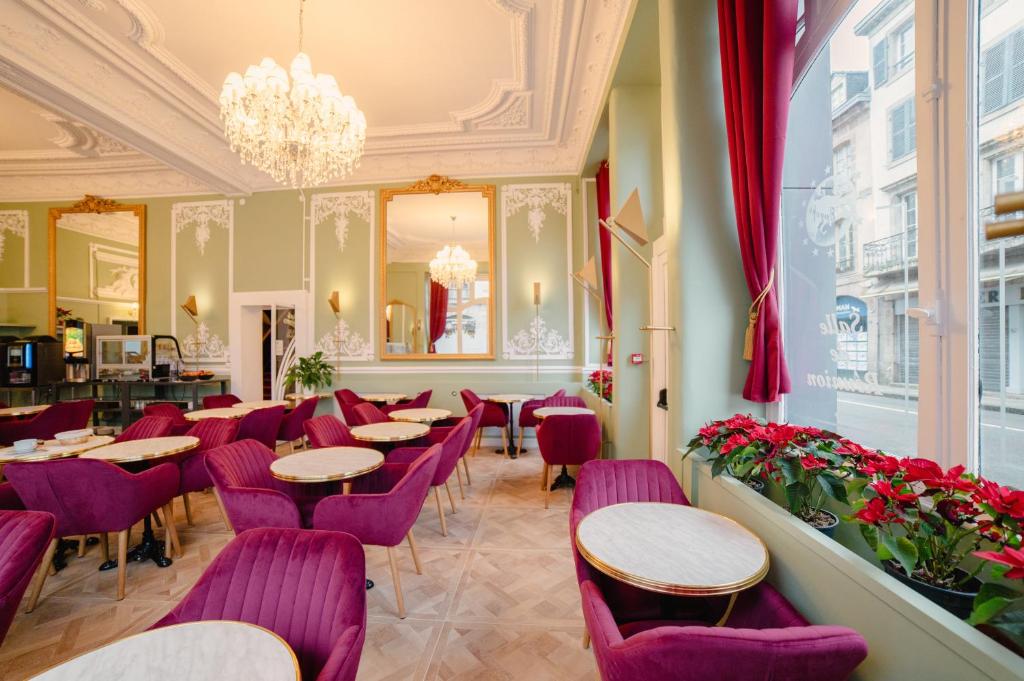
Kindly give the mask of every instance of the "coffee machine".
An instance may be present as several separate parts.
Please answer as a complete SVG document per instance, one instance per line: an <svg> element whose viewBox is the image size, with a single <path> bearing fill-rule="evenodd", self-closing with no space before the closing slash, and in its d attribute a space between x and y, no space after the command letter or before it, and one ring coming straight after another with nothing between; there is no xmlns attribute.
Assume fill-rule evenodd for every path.
<svg viewBox="0 0 1024 681"><path fill-rule="evenodd" d="M56 338L45 336L31 336L3 344L3 360L0 364L0 385L7 387L36 387L57 383L63 380L65 373L62 358L62 345Z"/></svg>
<svg viewBox="0 0 1024 681"><path fill-rule="evenodd" d="M120 326L111 324L94 324L79 320L68 320L65 325L63 337L63 353L65 365L65 380L69 382L85 382L95 377L95 338L100 335L115 334L119 332Z"/></svg>

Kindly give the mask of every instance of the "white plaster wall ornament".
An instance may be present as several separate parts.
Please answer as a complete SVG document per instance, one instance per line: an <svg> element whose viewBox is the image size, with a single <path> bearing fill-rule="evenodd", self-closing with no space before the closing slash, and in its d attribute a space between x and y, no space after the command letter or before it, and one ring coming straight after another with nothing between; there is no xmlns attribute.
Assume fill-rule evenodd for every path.
<svg viewBox="0 0 1024 681"><path fill-rule="evenodd" d="M573 345L568 341L556 330L549 327L543 317L535 317L526 329L519 330L508 341L503 355L505 359L539 359L573 359Z"/></svg>
<svg viewBox="0 0 1024 681"><path fill-rule="evenodd" d="M172 229L175 236L190 226L194 228L194 241L201 257L205 254L205 247L211 237L211 227L219 227L223 229L230 229L233 224L233 202L229 200L216 201L174 203L172 207Z"/></svg>
<svg viewBox="0 0 1024 681"><path fill-rule="evenodd" d="M368 361L373 359L373 348L371 343L363 338L360 334L351 330L348 324L343 318L339 318L333 328L322 336L315 344L315 350L323 352L326 361L336 361L349 360Z"/></svg>
<svg viewBox="0 0 1024 681"><path fill-rule="evenodd" d="M528 227L536 243L539 243L540 235L544 225L546 215L545 208L549 207L562 215L566 215L570 209L571 193L569 184L548 184L546 185L507 185L504 189L507 193L503 202L506 218L511 217L525 207L529 207L528 218Z"/></svg>
<svg viewBox="0 0 1024 681"><path fill-rule="evenodd" d="M205 321L200 321L193 332L186 336L181 343L181 348L184 361L188 362L194 360L200 362L229 362L229 350L227 346L217 334L211 332Z"/></svg>
<svg viewBox="0 0 1024 681"><path fill-rule="evenodd" d="M343 252L347 242L349 219L350 214L357 216L367 223L371 222L371 213L373 201L373 191L359 192L329 193L314 194L312 202L311 218L314 228L330 217L334 218L334 232L339 252Z"/></svg>
<svg viewBox="0 0 1024 681"><path fill-rule="evenodd" d="M9 233L27 240L28 236L28 228L29 222L27 210L0 210L0 263L4 258L6 233ZM24 267L28 268L28 262L26 262Z"/></svg>

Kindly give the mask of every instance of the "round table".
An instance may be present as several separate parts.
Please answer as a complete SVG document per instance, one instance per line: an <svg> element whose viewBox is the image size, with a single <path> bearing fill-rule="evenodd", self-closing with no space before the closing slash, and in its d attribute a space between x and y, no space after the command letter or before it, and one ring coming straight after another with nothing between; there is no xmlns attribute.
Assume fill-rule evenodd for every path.
<svg viewBox="0 0 1024 681"><path fill-rule="evenodd" d="M49 408L50 405L33 405L31 406L8 407L0 409L0 418L5 417L17 417L37 414Z"/></svg>
<svg viewBox="0 0 1024 681"><path fill-rule="evenodd" d="M539 419L543 419L549 416L562 415L595 415L594 411L588 408L574 407L543 407L533 411L534 415Z"/></svg>
<svg viewBox="0 0 1024 681"><path fill-rule="evenodd" d="M15 462L36 461L44 461L72 457L92 449L113 443L114 438L110 436L98 436L94 435L89 437L85 443L63 445L55 440L48 440L35 450L26 454L20 454L15 451L13 446L0 449L0 464Z"/></svg>
<svg viewBox="0 0 1024 681"><path fill-rule="evenodd" d="M402 393L364 393L359 395L359 397L369 402L376 403L394 404L403 399L407 399L407 395Z"/></svg>
<svg viewBox="0 0 1024 681"><path fill-rule="evenodd" d="M645 590L672 595L695 596L730 595L729 604L716 626L722 626L730 615L737 593L760 582L769 570L768 550L759 537L729 518L694 507L678 504L641 502L617 504L601 508L587 515L577 527L575 541L581 555L599 571L618 580Z"/></svg>
<svg viewBox="0 0 1024 681"><path fill-rule="evenodd" d="M251 411L251 409L234 407L205 409L188 412L183 415L185 419L191 421L198 421L209 418L222 418L237 419L242 417Z"/></svg>
<svg viewBox="0 0 1024 681"><path fill-rule="evenodd" d="M169 679L188 679L194 681L299 681L301 674L296 656L286 642L273 632L253 624L228 621L202 621L179 624L144 632L123 638L67 661L32 678L36 681L108 681L112 679L132 679L136 681L165 681Z"/></svg>
<svg viewBox="0 0 1024 681"><path fill-rule="evenodd" d="M515 413L514 409L515 405L533 399L538 399L537 396L525 394L499 394L491 395L485 399L488 401L503 404L508 406L508 424L509 444L511 449L510 458L517 458L518 454L525 453L528 449L517 449L515 442ZM504 453L504 449L496 449L496 452Z"/></svg>
<svg viewBox="0 0 1024 681"><path fill-rule="evenodd" d="M236 409L255 410L269 408L279 406L283 406L287 409L291 409L294 403L289 400L258 400L256 401L245 401L234 404L229 408Z"/></svg>
<svg viewBox="0 0 1024 681"><path fill-rule="evenodd" d="M425 436L430 430L429 426L417 423L391 421L358 426L351 429L352 436L360 440L370 442L390 443L406 441Z"/></svg>
<svg viewBox="0 0 1024 681"><path fill-rule="evenodd" d="M285 481L303 483L319 483L335 481L347 481L373 471L384 464L384 456L376 450L362 447L340 446L307 450L277 459L271 463L270 470L274 477Z"/></svg>
<svg viewBox="0 0 1024 681"><path fill-rule="evenodd" d="M446 419L452 415L450 410L436 408L412 408L392 411L388 415L392 420L399 421L417 423L432 423L435 421Z"/></svg>
<svg viewBox="0 0 1024 681"><path fill-rule="evenodd" d="M119 465L155 460L195 449L200 443L198 438L191 436L174 436L125 441L97 448L81 454L79 458L96 459ZM151 519L152 513L147 513L144 519L144 528L141 543L129 551L128 561L142 561L149 559L160 567L166 567L172 564L172 560L164 555L163 542L157 541L153 532ZM108 570L117 567L116 561L107 561L100 566L100 570ZM168 524L174 521L167 519Z"/></svg>

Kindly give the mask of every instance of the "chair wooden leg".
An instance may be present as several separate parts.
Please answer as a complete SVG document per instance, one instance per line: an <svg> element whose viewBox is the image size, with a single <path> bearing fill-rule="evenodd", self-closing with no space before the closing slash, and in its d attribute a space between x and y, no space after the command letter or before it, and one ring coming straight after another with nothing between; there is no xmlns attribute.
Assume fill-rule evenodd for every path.
<svg viewBox="0 0 1024 681"><path fill-rule="evenodd" d="M84 557L86 552L86 546L88 535L83 534L78 538L77 557Z"/></svg>
<svg viewBox="0 0 1024 681"><path fill-rule="evenodd" d="M482 434L482 429L478 428L475 437L474 442L473 451L474 457L478 452L481 444Z"/></svg>
<svg viewBox="0 0 1024 681"><path fill-rule="evenodd" d="M590 638L589 631L585 630L583 636L583 649L589 649L590 645Z"/></svg>
<svg viewBox="0 0 1024 681"><path fill-rule="evenodd" d="M543 491L547 488L547 484L549 465L545 462L543 466L542 472L541 485L541 491Z"/></svg>
<svg viewBox="0 0 1024 681"><path fill-rule="evenodd" d="M29 600L25 612L30 613L35 609L45 581L52 563L53 556L58 545L59 539L55 537L49 544L43 556L42 561L38 567L34 577Z"/></svg>
<svg viewBox="0 0 1024 681"><path fill-rule="evenodd" d="M390 568L392 574L396 597L399 618L403 620L406 616L399 572L396 557L392 547L386 547Z"/></svg>
<svg viewBox="0 0 1024 681"><path fill-rule="evenodd" d="M544 473L545 481L545 502L544 506L547 510L549 507L549 501L551 489L550 488L550 476L551 466L545 463L545 469Z"/></svg>
<svg viewBox="0 0 1024 681"><path fill-rule="evenodd" d="M118 601L123 600L125 595L128 540L129 530L123 530L118 532L117 577L117 594L116 598Z"/></svg>
<svg viewBox="0 0 1024 681"><path fill-rule="evenodd" d="M193 519L191 510L190 501L188 493L182 493L182 497L186 518L187 524L189 527L193 526Z"/></svg>
<svg viewBox="0 0 1024 681"><path fill-rule="evenodd" d="M461 460L466 476L466 484L471 486L471 480L470 471L469 471L467 458L464 455Z"/></svg>
<svg viewBox="0 0 1024 681"><path fill-rule="evenodd" d="M458 486L460 495L460 499L464 501L465 499L462 480L462 472L457 462L455 468L456 473Z"/></svg>
<svg viewBox="0 0 1024 681"><path fill-rule="evenodd" d="M176 528L173 511L173 499L163 507L164 520L166 529L165 536L165 556L171 557L171 548L173 544L173 552L175 556L180 557L183 555L179 537Z"/></svg>
<svg viewBox="0 0 1024 681"><path fill-rule="evenodd" d="M444 486L454 515L457 511L457 510L453 495L448 481L445 481Z"/></svg>
<svg viewBox="0 0 1024 681"><path fill-rule="evenodd" d="M442 536L448 537L447 527L440 496L439 488L435 486L433 489L440 522Z"/></svg>
<svg viewBox="0 0 1024 681"><path fill-rule="evenodd" d="M509 459L508 437L507 430L503 427L501 428L502 444L503 448L505 457Z"/></svg>
<svg viewBox="0 0 1024 681"><path fill-rule="evenodd" d="M213 491L222 519L226 527L229 531L234 532L234 529L231 523L223 503L215 487Z"/></svg>
<svg viewBox="0 0 1024 681"><path fill-rule="evenodd" d="M518 446L517 450L516 448L517 453L521 452L523 448L523 444L525 431L525 427L520 427Z"/></svg>
<svg viewBox="0 0 1024 681"><path fill-rule="evenodd" d="M411 528L407 534L407 538L417 574L422 574L421 564L413 533Z"/></svg>
<svg viewBox="0 0 1024 681"><path fill-rule="evenodd" d="M105 531L99 534L100 543L101 551L103 558L104 562L108 562L110 560L109 549L109 544L108 535Z"/></svg>

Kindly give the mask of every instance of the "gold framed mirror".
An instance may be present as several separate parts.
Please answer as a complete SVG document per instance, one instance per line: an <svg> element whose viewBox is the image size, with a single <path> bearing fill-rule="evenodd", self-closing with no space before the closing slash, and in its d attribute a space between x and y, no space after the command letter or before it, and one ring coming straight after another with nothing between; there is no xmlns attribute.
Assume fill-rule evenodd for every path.
<svg viewBox="0 0 1024 681"><path fill-rule="evenodd" d="M432 175L407 187L381 190L380 289L378 316L380 355L384 360L408 360L493 359L495 342L494 249L496 187L490 184L473 185L439 175ZM393 322L399 310L403 326L400 340Z"/></svg>
<svg viewBox="0 0 1024 681"><path fill-rule="evenodd" d="M57 335L58 317L73 318L96 324L118 324L124 333L144 333L146 313L146 204L121 204L112 200L86 195L82 200L67 208L50 208L48 214L48 280L49 330L51 335Z"/></svg>

